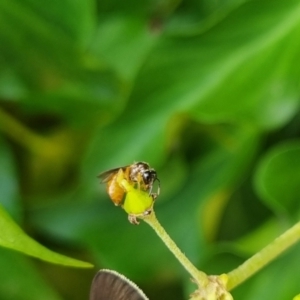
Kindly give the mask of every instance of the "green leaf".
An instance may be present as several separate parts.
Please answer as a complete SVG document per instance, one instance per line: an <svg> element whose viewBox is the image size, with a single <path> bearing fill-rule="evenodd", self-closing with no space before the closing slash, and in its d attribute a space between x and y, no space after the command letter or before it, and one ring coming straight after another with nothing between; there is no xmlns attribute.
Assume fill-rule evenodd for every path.
<svg viewBox="0 0 300 300"><path fill-rule="evenodd" d="M78 65L78 56L80 52L80 44L86 43L87 37L90 37L90 32L93 22L93 18L91 13L93 8L92 1L54 1L50 7L47 7L38 1L31 0L19 2L15 0L9 1L3 0L0 5L0 38L2 42L0 47L1 61L8 69L15 65L14 71L18 73L24 80L34 86L46 86L48 80L58 80L60 76L67 71L74 71ZM55 85L59 82L51 83ZM60 75L54 79L58 74Z"/></svg>
<svg viewBox="0 0 300 300"><path fill-rule="evenodd" d="M292 216L299 211L300 207L299 201L300 189L299 181L300 182L300 140L294 140L292 141L282 142L282 143L274 147L262 158L255 176L255 185L257 192L266 203L276 211L280 213L287 213Z"/></svg>
<svg viewBox="0 0 300 300"><path fill-rule="evenodd" d="M294 116L299 105L299 69L294 62L297 58L300 47L300 22L298 16L300 5L298 1L290 1L284 4L280 1L264 1L263 3L254 1L246 4L230 14L220 23L206 33L193 36L175 37L162 36L146 61L137 78L125 111L114 123L104 128L99 126L90 147L87 158L84 162L84 180L91 181L97 169L100 171L137 160L146 160L152 163L158 163L164 153L165 131L172 117L181 112L186 113L199 121L207 123L231 122L258 127L263 130L283 125ZM100 157L95 164L94 157Z"/></svg>
<svg viewBox="0 0 300 300"><path fill-rule="evenodd" d="M123 15L113 16L109 15L102 20L96 34L90 51L96 56L106 61L106 63L116 70L121 77L128 80L133 80L137 72L141 67L150 51L153 47L159 36L151 33L146 22L147 20L144 18L133 16Z"/></svg>
<svg viewBox="0 0 300 300"><path fill-rule="evenodd" d="M201 121L211 122L229 121L255 124L262 128L278 127L288 121L294 113L299 104L298 97L299 70L294 63L300 46L298 37L300 29L299 14L300 6L298 1L290 1L284 4L280 1L271 1L257 2L253 1L247 3L231 13L221 22L205 33L191 36L173 36L162 38L148 59L138 78L132 97L132 103L128 111L132 110L137 115L147 115L155 109L167 115L175 111L188 111ZM138 105L142 98L145 103L141 106Z"/></svg>
<svg viewBox="0 0 300 300"><path fill-rule="evenodd" d="M48 249L41 245L24 233L22 229L17 225L3 209L0 205L0 226L1 230L0 241L0 245L3 247L22 252L23 253L40 259L49 262L73 267L88 268L93 266L90 263L84 262L70 258L54 252Z"/></svg>
<svg viewBox="0 0 300 300"><path fill-rule="evenodd" d="M18 1L14 0L10 1L5 0L0 2L0 62L2 68L0 74L0 96L11 98L26 105L22 107L33 114L47 111L48 114L65 117L74 123L82 123L82 119L108 118L108 114L119 110L120 99L126 89L112 71L106 67L101 58L89 53L86 49L89 45L95 24L94 2L92 0L62 1L53 1L51 7L47 7L40 1L32 0Z"/></svg>
<svg viewBox="0 0 300 300"><path fill-rule="evenodd" d="M82 70L81 75L77 78L73 78L63 82L61 86L46 92L33 92L22 98L22 102L26 108L26 111L32 114L42 113L46 110L48 114L52 114L63 119L75 127L84 125L90 127L92 122L95 118L101 124L106 123L111 119L115 117L115 114L122 110L124 94L127 93L126 88L121 89L122 83L111 70L106 70L101 68L92 70ZM91 123L86 123L89 119Z"/></svg>

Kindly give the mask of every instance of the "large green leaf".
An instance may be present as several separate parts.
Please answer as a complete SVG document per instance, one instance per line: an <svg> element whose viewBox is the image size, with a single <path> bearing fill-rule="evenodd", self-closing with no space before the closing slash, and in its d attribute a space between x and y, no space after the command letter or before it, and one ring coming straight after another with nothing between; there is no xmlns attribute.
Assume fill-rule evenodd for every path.
<svg viewBox="0 0 300 300"><path fill-rule="evenodd" d="M1 43L0 51L1 55L1 62L8 68L15 66L20 68L14 68L26 81L36 85L38 82L43 86L52 76L61 74L67 70L76 70L76 65L81 44L85 43L90 36L91 25L93 22L92 7L92 1L55 1L52 3L51 7L46 7L42 2L29 0L20 2L15 0L9 1L3 0L0 5L1 27L0 33ZM64 13L68 10L68 14Z"/></svg>
<svg viewBox="0 0 300 300"><path fill-rule="evenodd" d="M90 263L84 262L61 255L50 250L38 243L27 235L24 232L10 217L3 209L0 205L0 225L1 229L0 242L0 246L14 250L19 251L23 253L52 263L59 264L67 266L87 268L92 266Z"/></svg>
<svg viewBox="0 0 300 300"><path fill-rule="evenodd" d="M156 163L163 153L166 127L172 116L179 112L186 112L199 120L206 122L218 122L222 121L244 123L264 129L280 126L288 121L295 114L299 101L299 69L294 62L297 58L300 42L298 38L300 31L300 23L299 18L300 6L298 1L264 1L263 3L254 1L242 6L206 33L193 36L177 37L162 36L148 58L137 79L126 109L119 119L110 126L97 130L87 159L85 169L93 170L93 166L99 170L140 159L144 159ZM83 177L92 180L86 172ZM95 156L99 158L95 164Z"/></svg>
<svg viewBox="0 0 300 300"><path fill-rule="evenodd" d="M221 22L205 33L192 36L176 37L165 37L151 54L136 83L136 88L133 92L133 102L130 108L139 115L144 115L155 109L166 114L178 110L190 111L198 118L212 122L228 120L242 122L251 122L263 128L277 126L287 121L293 113L298 104L299 83L298 76L298 69L293 63L298 54L295 49L299 49L299 42L296 38L300 31L299 17L299 1L290 1L284 4L280 1L264 1L264 3L254 2L249 2L230 14ZM143 106L137 106L141 99L146 102Z"/></svg>
<svg viewBox="0 0 300 300"><path fill-rule="evenodd" d="M62 116L74 123L82 123L82 118L107 118L108 114L119 110L118 106L126 88L121 88L121 83L112 70L107 69L100 57L96 58L86 51L95 27L95 19L94 4L93 0L83 1L54 1L50 7L45 6L42 2L33 0L23 1L5 1L0 2L0 58L2 69L0 73L0 96L22 102L30 113L48 112L58 116Z"/></svg>
<svg viewBox="0 0 300 300"><path fill-rule="evenodd" d="M118 72L122 78L129 80L133 80L137 72L141 67L159 36L150 32L145 19L140 17L135 16L121 15L122 16L114 17L108 16L107 18L103 17L96 33L94 41L90 48L93 55L104 60L108 64Z"/></svg>
<svg viewBox="0 0 300 300"><path fill-rule="evenodd" d="M260 163L255 179L255 186L257 191L263 200L267 202L275 211L282 213L287 213L291 215L295 215L295 213L299 212L300 206L299 196L300 194L300 188L299 184L300 178L300 141L296 140L284 142L274 147L265 155Z"/></svg>

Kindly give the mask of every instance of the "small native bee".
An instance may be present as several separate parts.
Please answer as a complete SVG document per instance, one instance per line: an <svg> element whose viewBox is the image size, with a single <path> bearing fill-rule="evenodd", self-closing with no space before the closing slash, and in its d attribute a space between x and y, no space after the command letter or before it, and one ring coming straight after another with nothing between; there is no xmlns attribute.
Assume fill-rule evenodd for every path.
<svg viewBox="0 0 300 300"><path fill-rule="evenodd" d="M121 205L126 191L118 184L117 180L117 176L120 169L122 170L125 179L130 183L135 185L138 189L149 192L149 196L150 195L155 199L159 195L160 191L160 182L154 169L150 167L148 163L142 162L138 162L127 166L115 168L101 173L97 176L101 179L101 183L107 183L107 192L111 199L115 205ZM153 186L155 181L159 182L158 183L157 193L152 193Z"/></svg>

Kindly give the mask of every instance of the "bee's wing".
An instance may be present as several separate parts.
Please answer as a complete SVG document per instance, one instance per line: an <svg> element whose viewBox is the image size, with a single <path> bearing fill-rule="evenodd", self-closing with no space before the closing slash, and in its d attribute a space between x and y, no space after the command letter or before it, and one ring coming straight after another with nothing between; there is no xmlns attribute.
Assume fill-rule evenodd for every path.
<svg viewBox="0 0 300 300"><path fill-rule="evenodd" d="M125 170L128 166L123 166L125 167L120 167L108 170L101 173L96 177L100 178L101 182L101 183L105 183L109 181L121 168L124 172Z"/></svg>
<svg viewBox="0 0 300 300"><path fill-rule="evenodd" d="M90 300L149 300L143 292L138 288L136 284L132 282L124 276L114 271L110 270L103 269L98 272L95 276L93 280L90 292Z"/></svg>

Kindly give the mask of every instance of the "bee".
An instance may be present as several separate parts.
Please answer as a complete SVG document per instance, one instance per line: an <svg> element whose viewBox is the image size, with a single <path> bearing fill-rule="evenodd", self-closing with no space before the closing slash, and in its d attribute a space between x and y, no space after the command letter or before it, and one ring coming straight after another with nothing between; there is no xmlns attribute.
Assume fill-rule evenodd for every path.
<svg viewBox="0 0 300 300"><path fill-rule="evenodd" d="M101 183L106 183L107 192L109 196L115 205L121 205L126 191L119 185L117 181L118 174L122 169L123 176L128 182L136 187L141 190L146 191L155 199L159 195L160 191L160 181L157 177L157 174L155 170L149 166L149 164L145 162L138 162L122 167L115 168L101 173L97 177L101 179ZM152 193L153 187L155 181L159 182L158 183L158 187L156 193Z"/></svg>

